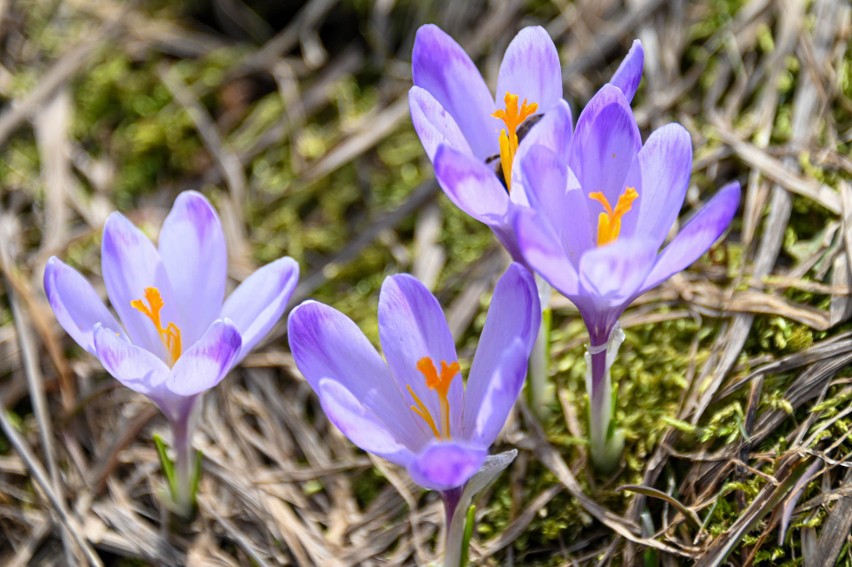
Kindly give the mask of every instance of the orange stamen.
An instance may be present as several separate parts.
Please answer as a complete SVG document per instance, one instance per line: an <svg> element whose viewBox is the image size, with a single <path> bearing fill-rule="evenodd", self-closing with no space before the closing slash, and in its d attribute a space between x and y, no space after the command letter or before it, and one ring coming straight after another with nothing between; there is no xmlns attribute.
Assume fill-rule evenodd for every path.
<svg viewBox="0 0 852 567"><path fill-rule="evenodd" d="M621 228L621 221L623 216L632 209L632 204L639 196L638 192L632 187L627 187L625 191L620 195L614 211L605 195L601 192L590 193L589 198L598 202L604 207L605 211L599 214L597 233L597 245L600 247L615 242L619 236Z"/></svg>
<svg viewBox="0 0 852 567"><path fill-rule="evenodd" d="M441 370L439 374L431 358L427 356L420 359L417 364L417 368L423 375L428 388L436 391L439 397L442 429L439 430L429 410L408 384L406 388L416 403L410 408L426 422L437 439L450 439L450 406L448 395L450 386L454 378L460 371L459 362L454 362L448 365L446 361L441 361Z"/></svg>
<svg viewBox="0 0 852 567"><path fill-rule="evenodd" d="M510 190L511 180L512 164L519 145L517 130L524 121L535 113L538 107L536 102L528 104L526 98L518 109L519 96L506 91L504 99L505 108L495 111L492 116L503 121L506 126L501 132L499 138L501 164L507 189Z"/></svg>
<svg viewBox="0 0 852 567"><path fill-rule="evenodd" d="M168 323L164 328L162 324L160 313L164 306L164 302L159 291L156 287L147 287L144 291L144 300L147 301L147 306L142 299L136 299L131 301L131 306L139 311L151 320L155 327L168 356L169 366L173 366L182 353L181 336L181 330L172 322Z"/></svg>

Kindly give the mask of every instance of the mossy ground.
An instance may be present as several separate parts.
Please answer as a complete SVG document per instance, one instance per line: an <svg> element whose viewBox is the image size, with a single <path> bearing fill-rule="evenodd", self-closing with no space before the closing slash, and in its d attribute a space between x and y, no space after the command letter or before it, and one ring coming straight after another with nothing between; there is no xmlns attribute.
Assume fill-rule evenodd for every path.
<svg viewBox="0 0 852 567"><path fill-rule="evenodd" d="M293 256L315 284L308 295L349 315L377 343L377 294L386 275L414 270L419 208L387 227L341 262L329 263L363 231L402 206L433 174L408 118L399 119L386 135L327 170L325 160L347 142L368 135L376 120L410 86L408 60L414 29L423 22L439 21L461 40L484 20L501 30L478 56L491 80L502 49L522 24L574 21L578 41L565 32L556 38L566 67L592 53L596 58L567 82L566 95L575 113L612 71L634 35L674 38L661 71L681 92L676 100L664 99L660 83L642 86L636 101L645 137L653 126L677 119L694 134L696 166L685 211L703 201L728 179L747 181L755 166L718 136L719 120L776 159L791 158L795 174L836 191L850 179L848 129L852 121L852 67L848 44L832 50L831 72L809 68L800 48L786 55L775 86L749 85L748 75L763 72L776 51L783 10L770 7L756 15L753 30L741 20L753 2L696 2L677 13L661 7L619 36L616 47L603 48L580 39L606 33L631 8L611 1L600 5L523 2L508 23L489 20L486 7L400 2L388 13L371 1L340 1L277 60L283 67L246 68L244 61L295 18L296 9L260 2L246 24L217 14L213 2L151 3L128 8L136 19L151 25L103 39L66 85L73 117L65 135L73 182L62 202L68 209L60 248L41 250L44 228L51 220L43 172L48 158L26 122L3 140L0 181L4 214L13 215L15 265L37 297L44 252L55 253L95 281L100 278L98 204L128 213L153 236L174 195L190 187L205 192L218 207L242 211L237 220L249 258L237 259L243 265L260 265L283 255ZM690 391L702 392L724 340L733 313L690 296L703 294L694 282L707 282L726 296L756 284L748 279L763 225L745 242L743 217L737 218L726 241L700 260L680 282L628 313L627 337L612 376L619 390L615 416L627 436L623 465L612 478L593 477L582 463L583 437L569 428L563 406L555 396L542 424L548 441L568 461L587 495L618 515L627 514L635 493L617 487L643 484L649 460L669 432L676 431L674 451L654 486L695 509L703 524L700 530L679 521L666 535L700 548L729 531L773 477L778 457L792 451L819 453L850 432L848 367L840 369L820 397L795 407L787 397L802 368L766 375L755 412L784 411L782 423L750 450L748 464L762 473L742 472L706 480L713 497L699 494L692 480L702 456L751 442L748 385L712 403L695 424L680 412ZM7 102L27 97L70 46L97 35L108 18L86 3L11 2L10 13L20 27L6 31L0 96ZM489 564L557 565L600 559L616 537L564 490L548 501L510 544L482 562ZM445 258L434 287L445 307L501 258L490 232L434 191L424 202L437 208L441 232L431 243ZM825 231L839 216L805 196L796 194L773 275L784 276L819 253L823 256L796 277L806 282L828 283L829 267L843 247L842 226L827 240ZM744 377L766 362L799 353L850 330L849 322L816 329L783 313L758 312L726 383ZM484 494L475 540L486 543L502 533L528 503L559 480L531 454L526 454ZM584 428L584 326L571 307L560 303L554 310L550 380ZM819 528L831 509L817 503L794 515L785 543L779 546L767 516L742 538L728 561L766 565L802 565L801 530ZM319 514L351 483L354 507L366 511L392 498L383 472L361 466L343 472L351 481L327 476L302 483L300 509ZM244 202L237 202L194 118L163 80L164 72L178 78L219 131L227 148L239 157L246 181ZM12 340L5 339L1 374L7 415L30 443L37 444L37 427ZM806 72L817 74L829 88L813 134L803 148L792 123L797 90ZM2 505L22 513L47 506L19 474L0 470ZM307 418L331 436L316 403L290 369L275 369L278 390L300 398ZM74 368L85 369L81 392L107 395L109 379L63 337L63 352ZM260 547L271 546L266 560L298 562L285 541L234 511L242 527ZM775 292L787 301L827 312L833 296L799 284ZM831 467L804 487L800 502L815 502L821 494L839 490L842 467ZM487 292L458 340L466 369L484 320ZM763 88L777 88L777 104L767 138L759 133ZM675 512L658 501L646 499L651 537ZM220 532L215 547L238 562L248 560L246 548ZM406 531L401 543L376 550L378 555L413 561ZM44 363L50 403L60 413L54 366ZM801 38L820 33L813 4L808 3ZM103 457L105 438L79 443L94 462ZM129 552L107 555L109 564L144 564ZM806 423L805 439L825 426L806 448L789 442ZM288 108L285 89L294 88L308 110ZM10 330L15 323L5 301L0 303L0 328ZM117 480L136 475L126 456L114 473ZM0 555L20 552L18 534L0 546ZM852 450L848 436L830 454L839 461ZM330 454L346 460L356 453L337 442ZM298 466L317 463L296 448L290 456ZM240 373L237 393L253 392L248 373ZM350 51L357 61L339 73L333 68ZM263 135L282 125L287 134L266 144ZM126 416L117 399L97 409ZM287 354L280 333L266 352ZM435 497L414 492L418 504L433 509ZM749 186L756 193L772 188L763 176ZM0 453L13 460L15 452L0 435ZM6 534L21 529L16 520L0 520ZM61 452L56 458L63 468L75 467L73 458ZM399 502L392 522L404 522L408 510ZM852 563L848 539L837 564ZM148 433L129 442L144 454ZM39 556L62 553L60 545L46 545ZM333 76L317 93L310 90L327 72ZM168 28L176 40L160 42L159 30ZM521 418L516 416L510 437L524 431ZM201 48L180 44L200 33ZM719 80L729 83L727 97L716 92ZM351 545L337 531L332 546ZM81 421L74 435L88 434ZM445 9L458 20L443 21Z"/></svg>

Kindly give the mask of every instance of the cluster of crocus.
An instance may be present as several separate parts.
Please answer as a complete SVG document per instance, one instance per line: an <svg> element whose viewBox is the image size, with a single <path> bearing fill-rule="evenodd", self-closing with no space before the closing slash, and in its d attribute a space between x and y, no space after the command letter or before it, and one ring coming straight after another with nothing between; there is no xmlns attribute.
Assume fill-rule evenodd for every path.
<svg viewBox="0 0 852 567"><path fill-rule="evenodd" d="M436 176L446 195L464 211L489 226L512 257L522 263L575 303L586 324L591 341L587 358L591 453L598 468L611 469L619 459L622 441L611 423L611 392L609 370L623 336L617 329L618 318L633 300L698 259L727 228L737 208L741 192L736 182L725 186L660 250L682 207L690 177L692 154L690 135L678 124L669 124L653 132L643 146L630 103L640 83L644 57L642 46L637 40L609 83L598 91L579 116L575 131L569 105L562 99L561 74L556 48L543 28L526 28L510 43L500 68L497 94L504 97L505 107L493 102L483 80L468 56L451 38L434 26L424 26L418 33L413 56L414 86L409 93L413 124L435 168Z"/></svg>
<svg viewBox="0 0 852 567"><path fill-rule="evenodd" d="M523 385L531 352L546 352L541 332L542 308L551 286L570 299L581 313L591 338L586 357L592 459L600 469L612 469L620 457L622 438L612 424L610 370L624 336L617 321L632 300L698 259L726 229L738 206L740 191L736 182L723 188L664 246L682 206L690 176L692 152L689 134L676 123L657 129L643 144L630 104L641 80L644 52L637 40L609 83L590 100L575 124L564 96L557 48L542 27L525 28L511 42L500 67L495 99L464 49L433 24L418 30L413 57L412 119L442 188L455 204L490 227L515 261L497 282L467 382L463 378L454 342L438 301L419 281L408 275L391 276L383 282L378 309L379 333L384 359L349 318L327 305L308 300L293 310L288 321L290 347L298 367L316 393L328 419L357 446L405 468L415 482L442 495L449 519L453 518L464 489L480 471ZM45 270L45 290L59 323L121 383L149 397L163 411L172 427L176 457L173 497L184 515L192 507L193 457L191 438L199 396L220 382L281 317L297 282L298 266L286 257L257 270L225 301L226 257L224 236L217 214L203 196L188 191L180 195L162 227L157 248L123 216L114 212L104 227L102 257L105 286L117 320L79 273L52 257Z"/></svg>
<svg viewBox="0 0 852 567"><path fill-rule="evenodd" d="M190 191L180 194L162 227L157 247L121 213L113 213L105 224L102 242L102 271L107 294L119 320L112 314L83 276L54 256L45 268L44 286L50 304L60 324L79 345L100 360L106 370L123 385L152 399L166 417L172 429L175 477L170 485L177 513L188 516L193 508L194 454L191 443L200 395L217 385L238 362L261 340L281 317L298 280L298 265L289 257L280 258L253 273L225 300L227 257L224 234L217 213L201 194Z"/></svg>

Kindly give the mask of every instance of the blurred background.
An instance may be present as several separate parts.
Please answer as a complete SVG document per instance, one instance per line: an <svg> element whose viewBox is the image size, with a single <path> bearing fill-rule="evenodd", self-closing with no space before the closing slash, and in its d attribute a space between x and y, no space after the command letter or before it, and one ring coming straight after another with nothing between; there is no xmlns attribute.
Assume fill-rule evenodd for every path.
<svg viewBox="0 0 852 567"><path fill-rule="evenodd" d="M584 327L569 302L555 297L551 374L554 400L545 419L535 419L521 402L494 451L518 446L519 458L480 499L470 558L479 565L664 564L797 565L852 564L852 403L852 338L849 259L852 247L852 71L850 5L843 0L551 0L434 1L374 0L246 1L0 0L0 423L0 565L424 565L440 557L441 504L391 465L356 450L326 420L287 352L284 323L206 399L195 444L205 454L199 516L191 525L171 526L157 496L164 483L151 436L168 428L148 400L121 387L61 331L44 298L41 280L46 259L55 254L85 274L102 293L99 244L103 221L118 209L154 238L177 193L192 188L208 196L222 215L229 246L231 283L235 285L256 267L285 254L299 261L303 275L293 303L315 297L352 316L375 342L378 288L389 273L411 272L436 291L458 341L464 370L469 366L494 281L509 261L488 230L453 207L438 188L408 116L411 47L418 26L435 22L465 46L493 88L504 49L521 27L534 24L546 27L560 51L566 97L575 115L612 73L636 37L645 44L645 75L633 107L644 135L670 121L681 122L693 136L695 159L685 216L729 180L740 180L746 192L729 236L686 272L639 299L621 321L628 335L613 376L619 387L617 418L628 436L624 464L612 478L590 477L585 454Z"/></svg>

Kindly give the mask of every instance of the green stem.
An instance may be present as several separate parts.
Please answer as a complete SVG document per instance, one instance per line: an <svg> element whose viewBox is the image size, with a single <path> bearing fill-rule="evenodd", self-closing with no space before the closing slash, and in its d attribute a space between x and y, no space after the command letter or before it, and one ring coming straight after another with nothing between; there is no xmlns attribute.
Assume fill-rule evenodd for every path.
<svg viewBox="0 0 852 567"><path fill-rule="evenodd" d="M549 284L536 275L536 280L542 311L542 320L530 357L529 363L528 402L530 407L539 419L545 418L549 410L549 403L552 397L548 383L549 353L550 336L552 319L552 312L549 305L551 290Z"/></svg>
<svg viewBox="0 0 852 567"><path fill-rule="evenodd" d="M585 355L586 363L586 383L589 402L589 431L591 460L596 469L603 473L610 473L616 469L620 460L624 442L623 432L615 427L613 419L615 400L611 380L610 370L617 356L618 350L624 339L624 333L617 325L606 344L589 346Z"/></svg>
<svg viewBox="0 0 852 567"><path fill-rule="evenodd" d="M193 477L196 469L195 459L196 455L192 448L192 429L188 420L181 422L172 423L173 439L173 448L175 455L175 484L173 496L178 514L185 518L191 517L194 508L193 489L194 481Z"/></svg>

